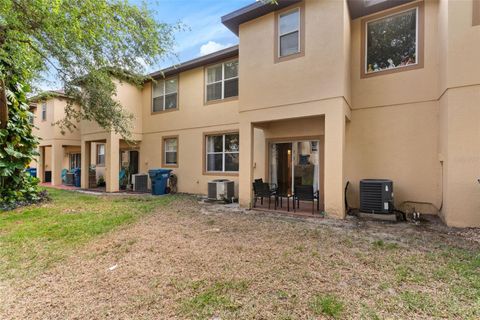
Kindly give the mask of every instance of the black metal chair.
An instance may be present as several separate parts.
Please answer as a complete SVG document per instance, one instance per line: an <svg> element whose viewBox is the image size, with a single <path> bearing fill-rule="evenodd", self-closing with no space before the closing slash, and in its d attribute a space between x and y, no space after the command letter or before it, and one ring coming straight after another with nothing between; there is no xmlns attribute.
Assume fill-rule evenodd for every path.
<svg viewBox="0 0 480 320"><path fill-rule="evenodd" d="M253 182L254 200L254 204L253 206L255 209L258 198L260 198L261 202L261 205L263 205L263 199L268 197L269 201L268 207L270 210L271 202L271 198L275 196L275 191L270 189L270 187L268 183L264 183L262 179L257 179ZM276 205L275 203L275 207L276 209Z"/></svg>
<svg viewBox="0 0 480 320"><path fill-rule="evenodd" d="M317 201L317 211L319 211L319 191L314 192L313 187L312 185L299 185L294 187L296 188L295 189L293 197L293 208L294 212L296 211L295 202L296 200L297 204L297 208L299 209L300 207L300 201L311 201L312 203L312 214L314 214L315 210L315 201Z"/></svg>
<svg viewBox="0 0 480 320"><path fill-rule="evenodd" d="M275 196L275 207L280 206L280 208L283 208L283 198L286 198L287 202L287 212L289 212L290 206L289 207L290 199L292 196L293 195L289 194L289 188L284 186L280 186L276 189Z"/></svg>

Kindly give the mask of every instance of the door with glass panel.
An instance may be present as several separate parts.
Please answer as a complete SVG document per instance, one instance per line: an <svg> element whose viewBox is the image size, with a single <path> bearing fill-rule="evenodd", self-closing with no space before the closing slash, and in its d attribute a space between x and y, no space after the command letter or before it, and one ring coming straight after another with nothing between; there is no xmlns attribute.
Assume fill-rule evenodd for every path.
<svg viewBox="0 0 480 320"><path fill-rule="evenodd" d="M270 183L277 186L280 194L289 195L293 194L295 190L295 186L304 185L312 185L314 191L319 190L320 165L319 148L319 140L307 140L303 141L281 142L269 143L269 173Z"/></svg>

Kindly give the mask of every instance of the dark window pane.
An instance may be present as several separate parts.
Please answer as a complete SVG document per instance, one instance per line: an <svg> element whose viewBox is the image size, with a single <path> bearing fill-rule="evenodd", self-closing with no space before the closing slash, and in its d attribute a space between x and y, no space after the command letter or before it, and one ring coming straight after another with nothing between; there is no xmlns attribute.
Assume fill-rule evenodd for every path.
<svg viewBox="0 0 480 320"><path fill-rule="evenodd" d="M170 94L165 96L165 110L172 109L178 108L177 107L177 93L173 93L175 94Z"/></svg>
<svg viewBox="0 0 480 320"><path fill-rule="evenodd" d="M225 151L228 152L238 152L239 150L239 135L237 134L229 134L225 135Z"/></svg>
<svg viewBox="0 0 480 320"><path fill-rule="evenodd" d="M233 61L225 63L224 67L225 79L233 78L238 76L238 60L234 60L236 61Z"/></svg>
<svg viewBox="0 0 480 320"><path fill-rule="evenodd" d="M371 72L414 64L417 62L416 41L416 8L405 12L401 13L375 21L367 23L367 61L366 72Z"/></svg>
<svg viewBox="0 0 480 320"><path fill-rule="evenodd" d="M177 152L166 152L166 159L165 163L168 164L176 164L177 162Z"/></svg>
<svg viewBox="0 0 480 320"><path fill-rule="evenodd" d="M154 98L153 99L153 112L155 112L162 111L164 106L163 105L163 96L158 97Z"/></svg>
<svg viewBox="0 0 480 320"><path fill-rule="evenodd" d="M224 88L225 92L224 93L224 98L233 97L239 96L238 95L238 78L234 79L225 81Z"/></svg>
<svg viewBox="0 0 480 320"><path fill-rule="evenodd" d="M299 35L298 31L292 33L284 35L280 37L280 56L285 56L299 52L299 42L298 35Z"/></svg>
<svg viewBox="0 0 480 320"><path fill-rule="evenodd" d="M220 83L217 83L213 84L207 85L207 101L222 99L221 92L222 84Z"/></svg>
<svg viewBox="0 0 480 320"><path fill-rule="evenodd" d="M223 136L221 135L217 136L208 136L207 141L207 152L223 152Z"/></svg>
<svg viewBox="0 0 480 320"><path fill-rule="evenodd" d="M210 154L208 155L207 156L207 171L222 171L223 169L222 165L223 159L223 155L221 154Z"/></svg>
<svg viewBox="0 0 480 320"><path fill-rule="evenodd" d="M238 153L234 153L230 154L228 153L226 154L225 155L225 171L238 171L239 169L239 155Z"/></svg>

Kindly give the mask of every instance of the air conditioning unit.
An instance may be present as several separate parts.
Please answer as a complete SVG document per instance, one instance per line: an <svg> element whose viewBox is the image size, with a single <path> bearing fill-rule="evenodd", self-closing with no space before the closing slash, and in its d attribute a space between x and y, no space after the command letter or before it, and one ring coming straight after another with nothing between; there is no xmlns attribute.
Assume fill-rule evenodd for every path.
<svg viewBox="0 0 480 320"><path fill-rule="evenodd" d="M132 177L133 190L137 192L148 192L148 174L133 174Z"/></svg>
<svg viewBox="0 0 480 320"><path fill-rule="evenodd" d="M364 179L360 181L360 210L361 212L377 214L389 214L394 213L394 202L393 185L393 181L385 179Z"/></svg>
<svg viewBox="0 0 480 320"><path fill-rule="evenodd" d="M226 200L231 201L234 197L234 182L226 179L217 179L208 182L208 198L212 200Z"/></svg>

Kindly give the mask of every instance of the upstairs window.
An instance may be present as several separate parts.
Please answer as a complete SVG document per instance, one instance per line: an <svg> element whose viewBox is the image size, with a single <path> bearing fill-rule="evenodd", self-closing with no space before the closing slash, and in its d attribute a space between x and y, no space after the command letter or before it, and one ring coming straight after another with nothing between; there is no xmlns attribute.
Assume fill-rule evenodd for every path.
<svg viewBox="0 0 480 320"><path fill-rule="evenodd" d="M153 83L152 100L152 111L153 113L177 109L178 99L178 80L177 77L163 80L157 80L156 83Z"/></svg>
<svg viewBox="0 0 480 320"><path fill-rule="evenodd" d="M47 117L47 106L46 102L43 102L42 105L41 113L42 121L46 121Z"/></svg>
<svg viewBox="0 0 480 320"><path fill-rule="evenodd" d="M206 78L206 102L236 97L238 96L238 86L239 82L238 75L238 60L234 60L219 64L206 68L205 76Z"/></svg>
<svg viewBox="0 0 480 320"><path fill-rule="evenodd" d="M206 172L225 172L236 173L239 169L239 133L226 133L228 134L208 135L206 137Z"/></svg>
<svg viewBox="0 0 480 320"><path fill-rule="evenodd" d="M295 9L279 15L278 22L278 49L279 57L283 57L298 53L300 52L300 8Z"/></svg>
<svg viewBox="0 0 480 320"><path fill-rule="evenodd" d="M362 54L364 58L364 65L362 69L362 76L364 77L376 74L385 73L389 73L408 69L423 67L423 9L423 3L412 6L398 8L384 14L382 14L363 20L362 31L364 40Z"/></svg>

